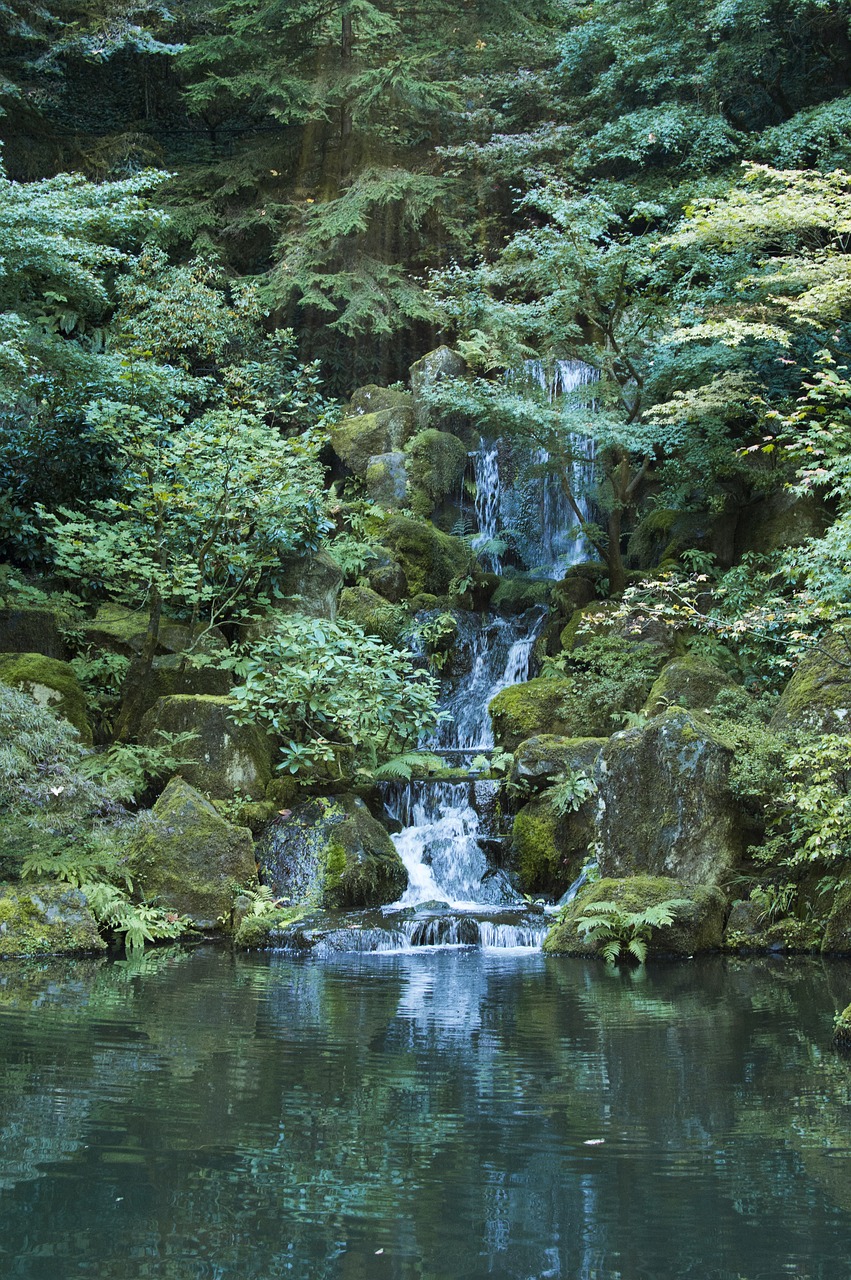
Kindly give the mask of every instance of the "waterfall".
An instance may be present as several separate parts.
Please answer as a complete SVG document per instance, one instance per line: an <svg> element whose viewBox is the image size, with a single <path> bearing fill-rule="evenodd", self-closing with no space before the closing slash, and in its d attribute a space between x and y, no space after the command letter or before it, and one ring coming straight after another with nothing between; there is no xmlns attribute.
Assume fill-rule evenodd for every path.
<svg viewBox="0 0 851 1280"><path fill-rule="evenodd" d="M593 508L588 496L593 487L595 464L594 442L589 436L569 433L570 468L566 486L545 448L524 448L516 442L501 450L494 442L483 439L473 457L476 486L476 511L479 533L473 544L487 570L502 572L502 558L492 547L507 530L522 560L529 570L561 570L591 557L590 549L577 526L593 519ZM513 382L540 389L551 404L576 398L581 388L591 386L598 378L597 370L581 361L561 360L549 371L542 361L528 361L520 372L512 375ZM581 522L567 495L569 489L579 509Z"/></svg>
<svg viewBox="0 0 851 1280"><path fill-rule="evenodd" d="M409 873L408 889L396 905L400 909L438 902L455 909L472 910L481 906L515 906L523 904L504 874L491 870L482 843L495 834L487 830L487 814L492 809L497 785L489 781L475 782L421 782L389 788L386 803L389 816L403 828L393 839ZM431 745L468 764L475 755L493 749L494 742L488 709L489 701L505 687L528 679L534 643L545 615L543 610L535 610L512 620L492 615L483 620L467 615L459 619L459 638L470 667L445 683L443 702L454 718L441 726Z"/></svg>

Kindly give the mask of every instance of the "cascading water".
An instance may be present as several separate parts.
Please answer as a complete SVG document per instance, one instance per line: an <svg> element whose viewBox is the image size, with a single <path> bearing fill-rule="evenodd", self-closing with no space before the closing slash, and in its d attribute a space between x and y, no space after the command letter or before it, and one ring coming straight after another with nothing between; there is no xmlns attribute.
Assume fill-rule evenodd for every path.
<svg viewBox="0 0 851 1280"><path fill-rule="evenodd" d="M501 556L496 546L500 523L501 479L500 481L498 450L496 445L489 444L482 438L479 448L473 456L476 491L475 509L479 531L472 544L481 562L489 571L497 573L501 571Z"/></svg>

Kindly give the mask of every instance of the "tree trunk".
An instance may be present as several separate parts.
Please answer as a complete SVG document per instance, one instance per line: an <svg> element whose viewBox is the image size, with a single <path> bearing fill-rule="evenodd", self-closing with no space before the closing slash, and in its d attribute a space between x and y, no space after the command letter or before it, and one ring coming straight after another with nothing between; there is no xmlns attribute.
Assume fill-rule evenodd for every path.
<svg viewBox="0 0 851 1280"><path fill-rule="evenodd" d="M351 109L347 97L352 68L354 36L351 12L347 4L343 11L341 21L341 56L340 60L342 89L342 100L340 110L340 180L341 184L346 182L352 171L353 161L352 147L353 141L353 125Z"/></svg>

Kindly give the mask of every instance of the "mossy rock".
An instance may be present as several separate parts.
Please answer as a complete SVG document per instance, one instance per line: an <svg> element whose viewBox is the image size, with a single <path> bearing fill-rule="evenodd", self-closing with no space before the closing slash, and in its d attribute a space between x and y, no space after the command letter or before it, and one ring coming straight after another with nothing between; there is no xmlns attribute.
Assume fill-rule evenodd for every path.
<svg viewBox="0 0 851 1280"><path fill-rule="evenodd" d="M571 737L549 734L540 734L521 742L515 751L509 778L512 784L536 791L552 786L556 781L568 774L583 774L593 778L603 748L608 740L604 737Z"/></svg>
<svg viewBox="0 0 851 1280"><path fill-rule="evenodd" d="M836 1046L844 1050L851 1050L851 1003L837 1016L835 1024L833 1039Z"/></svg>
<svg viewBox="0 0 851 1280"><path fill-rule="evenodd" d="M161 698L177 695L208 695L227 696L232 688L233 680L230 672L213 665L194 667L188 664L183 656L176 654L164 654L154 658L150 669L143 678L141 658L132 660L123 685L125 706L132 700L132 719L134 723Z"/></svg>
<svg viewBox="0 0 851 1280"><path fill-rule="evenodd" d="M375 527L375 534L402 568L411 596L427 593L439 596L446 594L453 579L466 576L474 571L475 563L473 553L463 539L441 532L424 520L393 513Z"/></svg>
<svg viewBox="0 0 851 1280"><path fill-rule="evenodd" d="M390 604L379 594L365 586L347 587L343 592L340 600L339 617L355 623L369 634L377 636L387 643L397 645L401 643L402 633L409 621L407 611L403 608Z"/></svg>
<svg viewBox="0 0 851 1280"><path fill-rule="evenodd" d="M822 949L824 953L851 954L851 881L845 881L836 892L823 934Z"/></svg>
<svg viewBox="0 0 851 1280"><path fill-rule="evenodd" d="M233 942L235 947L242 950L256 950L273 949L281 944L288 928L304 916L303 908L291 907L283 907L267 911L262 914L244 914L239 918L240 903L237 898L236 908L238 923L236 923Z"/></svg>
<svg viewBox="0 0 851 1280"><path fill-rule="evenodd" d="M85 640L92 647L117 653L130 658L141 653L145 645L149 620L149 613L132 610L115 603L106 603L99 607L94 619L84 627ZM157 653L183 654L191 649L196 652L211 655L226 652L227 643L219 628L208 628L203 623L194 629L172 619L163 619L158 632Z"/></svg>
<svg viewBox="0 0 851 1280"><path fill-rule="evenodd" d="M183 758L177 772L186 782L217 799L226 799L238 794L251 799L262 800L272 776L272 742L258 726L251 724L237 724L233 717L234 704L230 698L210 695L175 695L160 699L143 717L140 728L140 740L151 745L159 743L157 730L172 733L192 732L196 739L174 752Z"/></svg>
<svg viewBox="0 0 851 1280"><path fill-rule="evenodd" d="M741 860L747 823L740 803L731 792L729 778L734 753L706 722L686 710L674 708L640 727L613 735L602 751L598 775L599 799L596 839L602 873L616 878L641 873L670 876L692 885L711 885L726 881Z"/></svg>
<svg viewBox="0 0 851 1280"><path fill-rule="evenodd" d="M319 797L300 805L288 816L275 823L268 834L260 855L261 875L276 896L288 899L294 903L329 909L376 907L395 901L406 890L408 879L406 869L387 831L370 813L362 799L350 794L334 797Z"/></svg>
<svg viewBox="0 0 851 1280"><path fill-rule="evenodd" d="M399 406L344 418L331 428L330 437L333 450L346 467L357 476L365 477L370 459L375 456L401 450L414 433L414 416L412 408Z"/></svg>
<svg viewBox="0 0 851 1280"><path fill-rule="evenodd" d="M627 547L626 560L631 567L648 568L657 566L672 541L672 530L680 514L676 509L656 508L641 518L630 535Z"/></svg>
<svg viewBox="0 0 851 1280"><path fill-rule="evenodd" d="M521 890L528 894L542 894L557 898L564 894L577 877L589 857L588 850L594 835L595 798L591 797L578 810L560 814L551 796L544 794L535 797L516 814L512 827L511 846L513 864Z"/></svg>
<svg viewBox="0 0 851 1280"><path fill-rule="evenodd" d="M492 699L488 707L496 741L504 750L513 751L525 740L540 734L570 736L571 727L563 717L563 707L566 696L573 690L572 681L562 678L537 678L527 682L511 686L503 690Z"/></svg>
<svg viewBox="0 0 851 1280"><path fill-rule="evenodd" d="M674 878L639 875L623 878L606 878L586 886L563 911L546 936L543 946L545 954L599 955L602 943L588 940L578 929L578 924L593 902L612 902L624 913L641 912L666 902L683 899L687 905L680 907L672 924L652 930L648 954L686 956L719 948L722 940L726 899L716 887L692 886Z"/></svg>
<svg viewBox="0 0 851 1280"><path fill-rule="evenodd" d="M456 352L445 345L427 353L410 367L409 376L412 392L416 423L420 429L436 425L436 420L439 416L429 403L428 392L443 380L463 377L467 370L466 361Z"/></svg>
<svg viewBox="0 0 851 1280"><path fill-rule="evenodd" d="M394 451L370 457L366 471L365 479L367 491L371 500L388 510L399 510L409 507L407 458L403 451Z"/></svg>
<svg viewBox="0 0 851 1280"><path fill-rule="evenodd" d="M278 577L278 588L291 599L277 605L278 612L297 613L313 617L326 618L332 621L336 619L339 595L343 584L343 574L335 560L326 551L317 551L304 556L295 556L286 560Z"/></svg>
<svg viewBox="0 0 851 1280"><path fill-rule="evenodd" d="M458 438L447 432L427 428L412 438L406 447L411 495L411 506L414 513L424 517L431 516L438 504L449 495L461 495L467 463L467 450Z"/></svg>
<svg viewBox="0 0 851 1280"><path fill-rule="evenodd" d="M693 710L708 710L722 690L734 687L734 681L716 665L696 655L687 655L666 664L653 686L644 709L651 716L662 713L668 706L678 706Z"/></svg>
<svg viewBox="0 0 851 1280"><path fill-rule="evenodd" d="M172 779L150 813L139 817L128 847L128 869L141 893L161 906L190 917L198 928L210 929L220 927L219 918L229 919L235 888L257 882L254 846L250 831L226 821L207 798L180 777Z"/></svg>
<svg viewBox="0 0 851 1280"><path fill-rule="evenodd" d="M73 668L67 663L40 653L9 653L0 655L0 682L26 690L39 705L48 707L65 719L76 729L84 745L90 745L92 741L92 731L87 717L85 697Z"/></svg>
<svg viewBox="0 0 851 1280"><path fill-rule="evenodd" d="M386 410L410 410L413 406L413 400L410 391L385 387L374 384L369 384L355 390L351 396L350 407L351 415L363 415Z"/></svg>
<svg viewBox="0 0 851 1280"><path fill-rule="evenodd" d="M397 604L407 599L409 595L409 587L404 571L399 563L383 550L376 562L367 567L367 580L370 587L391 604Z"/></svg>
<svg viewBox="0 0 851 1280"><path fill-rule="evenodd" d="M596 562L571 567L560 581L554 584L551 589L551 605L563 617L571 618L575 611L593 602L597 597L599 582L605 575L605 567Z"/></svg>
<svg viewBox="0 0 851 1280"><path fill-rule="evenodd" d="M549 604L553 584L547 580L528 578L521 575L503 576L491 598L491 607L507 614L520 614L536 606Z"/></svg>
<svg viewBox="0 0 851 1280"><path fill-rule="evenodd" d="M792 916L773 921L765 919L765 910L758 902L746 900L734 902L728 914L723 941L725 950L737 952L782 952L788 954L802 954L820 951L824 930L824 921L811 917L802 920Z"/></svg>
<svg viewBox="0 0 851 1280"><path fill-rule="evenodd" d="M851 628L844 627L836 629L820 641L819 647L806 654L782 694L769 726L773 732L787 736L833 734L848 735L851 730Z"/></svg>
<svg viewBox="0 0 851 1280"><path fill-rule="evenodd" d="M25 957L29 956L98 953L106 949L84 894L66 884L47 883L20 885L0 885L0 958Z"/></svg>
<svg viewBox="0 0 851 1280"><path fill-rule="evenodd" d="M621 609L619 602L603 601L588 604L576 610L561 633L561 648L568 652L572 652L596 636L610 636L655 646L661 655L670 656L675 650L677 639L673 629L660 620L649 618L639 612L626 616L618 616Z"/></svg>
<svg viewBox="0 0 851 1280"><path fill-rule="evenodd" d="M20 607L0 607L0 652L19 652L38 653L60 660L66 659L66 648L60 629L58 612L48 608Z"/></svg>

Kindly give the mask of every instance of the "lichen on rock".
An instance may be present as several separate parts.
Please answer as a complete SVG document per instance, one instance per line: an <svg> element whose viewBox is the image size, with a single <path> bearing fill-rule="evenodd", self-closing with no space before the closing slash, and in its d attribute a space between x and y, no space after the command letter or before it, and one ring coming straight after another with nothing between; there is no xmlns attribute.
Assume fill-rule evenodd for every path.
<svg viewBox="0 0 851 1280"><path fill-rule="evenodd" d="M272 742L257 725L237 723L233 716L234 704L229 697L210 695L174 695L159 699L143 718L140 727L140 740L155 746L159 741L159 731L175 734L192 732L195 736L194 740L174 750L182 759L178 772L188 783L215 798L226 799L237 794L258 800L263 799L272 775Z"/></svg>
<svg viewBox="0 0 851 1280"><path fill-rule="evenodd" d="M851 627L836 628L805 655L783 692L769 726L773 732L785 735L851 734Z"/></svg>
<svg viewBox="0 0 851 1280"><path fill-rule="evenodd" d="M644 708L647 714L653 716L661 713L668 707L677 706L693 710L708 710L722 690L734 687L734 681L716 665L701 657L689 654L674 660L665 665L653 685Z"/></svg>
<svg viewBox="0 0 851 1280"><path fill-rule="evenodd" d="M83 891L66 884L48 883L44 884L0 884L0 958L47 955L98 953L106 949Z"/></svg>

